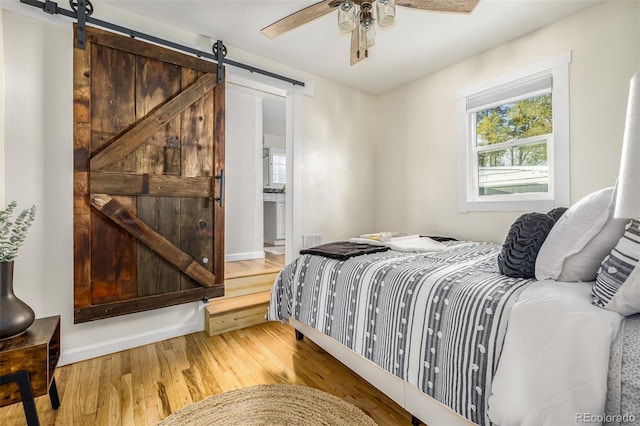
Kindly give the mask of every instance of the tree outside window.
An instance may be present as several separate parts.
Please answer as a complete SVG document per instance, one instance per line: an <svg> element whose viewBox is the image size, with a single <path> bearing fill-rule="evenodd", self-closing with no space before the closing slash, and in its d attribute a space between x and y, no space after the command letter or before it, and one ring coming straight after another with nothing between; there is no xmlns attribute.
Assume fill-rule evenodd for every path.
<svg viewBox="0 0 640 426"><path fill-rule="evenodd" d="M541 95L503 104L479 111L475 113L476 130L474 135L477 154L478 178L478 195L489 195L519 193L548 192L548 139L553 132L552 95L548 93Z"/></svg>

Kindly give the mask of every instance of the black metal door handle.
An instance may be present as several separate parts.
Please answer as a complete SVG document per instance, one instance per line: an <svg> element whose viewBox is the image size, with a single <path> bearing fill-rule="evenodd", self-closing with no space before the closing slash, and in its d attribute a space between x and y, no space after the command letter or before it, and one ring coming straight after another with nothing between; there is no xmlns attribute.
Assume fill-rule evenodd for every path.
<svg viewBox="0 0 640 426"><path fill-rule="evenodd" d="M213 200L218 202L220 207L224 207L224 169L220 169L220 174L215 176L215 179L219 181L219 196L214 198L215 199Z"/></svg>

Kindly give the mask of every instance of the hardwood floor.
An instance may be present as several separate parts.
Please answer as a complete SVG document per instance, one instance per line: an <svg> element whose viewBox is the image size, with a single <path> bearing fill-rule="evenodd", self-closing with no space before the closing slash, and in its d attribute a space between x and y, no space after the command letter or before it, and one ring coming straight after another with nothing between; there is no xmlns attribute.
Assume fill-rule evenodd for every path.
<svg viewBox="0 0 640 426"><path fill-rule="evenodd" d="M264 259L256 259L226 262L225 263L225 279L232 279L246 276L264 274L272 272L279 272L284 267L285 259L285 255L276 255L266 252Z"/></svg>
<svg viewBox="0 0 640 426"><path fill-rule="evenodd" d="M296 341L292 327L273 322L210 337L200 332L57 368L55 375L62 404L58 410L52 410L47 396L37 398L37 408L42 425L151 425L183 407L211 395L233 389L268 383L289 383L309 386L326 391L354 404L364 411L380 425L411 425L411 415L306 338L302 341ZM0 408L0 424L5 425L25 425L22 405L18 403L11 406Z"/></svg>

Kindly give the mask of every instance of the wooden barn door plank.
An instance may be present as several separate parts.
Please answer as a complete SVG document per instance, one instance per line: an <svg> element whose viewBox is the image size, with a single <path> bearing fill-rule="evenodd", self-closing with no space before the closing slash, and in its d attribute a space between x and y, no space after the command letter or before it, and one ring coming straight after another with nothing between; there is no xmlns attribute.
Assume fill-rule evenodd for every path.
<svg viewBox="0 0 640 426"><path fill-rule="evenodd" d="M160 307L172 306L206 298L220 297L224 295L222 287L198 287L198 288L171 293L148 296L131 300L116 302L111 302L85 308L76 310L74 319L76 323L86 322L94 320L103 319L126 314L148 310Z"/></svg>
<svg viewBox="0 0 640 426"><path fill-rule="evenodd" d="M224 84L218 85L215 64L126 37L87 27L88 50L74 49L74 252L75 265L74 320L81 322L198 300L204 297L217 297L224 295L224 207L214 199L222 193L221 180L215 179L224 169Z"/></svg>
<svg viewBox="0 0 640 426"><path fill-rule="evenodd" d="M138 56L136 71L136 111L139 124L130 132L132 133L149 122L156 128L135 150L137 162L137 172L142 174L180 176L180 121L179 112L193 102L191 99L201 97L200 89L192 86L192 92L186 91L181 92L180 70L178 66L155 59ZM145 296L178 291L180 287L180 271L151 247L138 243L138 296ZM173 197L138 196L137 201L137 216L152 229L160 234L175 246L179 246L180 236L178 223L180 199ZM166 115L167 120L154 119L153 110L160 116ZM173 103L179 108L164 112ZM114 144L123 143L116 140Z"/></svg>
<svg viewBox="0 0 640 426"><path fill-rule="evenodd" d="M152 136L183 110L210 91L216 84L216 76L212 74L205 74L191 86L169 101L165 103L142 119L142 121L125 133L111 143L99 153L92 157L90 162L92 170L98 170L107 168L130 153Z"/></svg>
<svg viewBox="0 0 640 426"><path fill-rule="evenodd" d="M162 256L177 268L205 287L212 287L215 282L213 274L202 266L195 260L179 249L168 240L157 232L152 229L136 216L131 210L124 206L115 198L105 194L93 194L91 197L91 205L123 229Z"/></svg>
<svg viewBox="0 0 640 426"><path fill-rule="evenodd" d="M183 68L190 69L205 73L211 73L216 74L218 65L214 62L206 61L196 57L172 50L153 45L141 40L134 39L96 28L87 26L87 41L139 56L156 58L161 59L165 62L177 65ZM161 51L161 55L157 54Z"/></svg>
<svg viewBox="0 0 640 426"><path fill-rule="evenodd" d="M197 176L214 176L214 95L211 91L182 112L181 147L181 175L185 178L193 178ZM187 196L181 199L180 231L181 235L180 244L181 249L199 261L204 267L213 272L214 261L213 256L214 210L212 199L202 199ZM181 77L182 85L187 86L192 85L201 74L194 70L183 68ZM189 277L182 276L180 285L181 289L193 288L197 286ZM212 183L211 190L215 189ZM216 196L212 193L211 198Z"/></svg>
<svg viewBox="0 0 640 426"><path fill-rule="evenodd" d="M215 89L214 98L215 124L214 131L214 171L215 175L219 175L224 170L225 164L225 83ZM224 275L224 255L225 251L224 244L225 214L224 203L214 203L214 236L213 240L214 248L214 275L223 283ZM224 196L224 186L222 180L216 180L216 194Z"/></svg>
<svg viewBox="0 0 640 426"><path fill-rule="evenodd" d="M99 151L114 137L135 123L135 55L92 44L91 55L91 154ZM92 237L91 242L91 271L92 277L91 296L92 304L96 304L137 298L137 242L135 238L112 223L98 212L92 209L91 218ZM135 155L123 156L109 166L109 170L135 172ZM135 197L120 197L119 202L135 210Z"/></svg>
<svg viewBox="0 0 640 426"><path fill-rule="evenodd" d="M73 79L73 212L74 232L73 236L74 280L74 308L91 306L91 207L87 195L89 191L89 160L91 153L89 146L91 142L91 56L92 44L88 42L86 50L74 49L73 56L74 70Z"/></svg>
<svg viewBox="0 0 640 426"><path fill-rule="evenodd" d="M91 43L87 43L86 50L74 49L74 76L73 80L74 112L74 136L73 140L74 158L74 274L74 308L91 306L91 208L88 197L89 191L89 169L91 130L91 95L90 91L91 61Z"/></svg>
<svg viewBox="0 0 640 426"><path fill-rule="evenodd" d="M143 195L161 197L182 197L209 198L213 197L213 179L209 177L197 177L187 178L179 176L139 174L135 173L116 173L112 172L92 171L90 177L91 192L96 193L107 193L113 195L125 195L138 196Z"/></svg>

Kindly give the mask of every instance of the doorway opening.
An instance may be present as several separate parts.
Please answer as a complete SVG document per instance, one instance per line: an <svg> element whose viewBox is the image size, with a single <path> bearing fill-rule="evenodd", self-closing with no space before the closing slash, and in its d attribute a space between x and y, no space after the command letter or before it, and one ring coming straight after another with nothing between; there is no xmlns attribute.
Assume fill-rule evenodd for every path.
<svg viewBox="0 0 640 426"><path fill-rule="evenodd" d="M287 99L284 95L276 94L238 84L228 83L226 90L227 103L225 176L226 208L225 250L226 270L233 275L245 273L252 275L283 268L285 261L287 218L287 204L286 200L287 178Z"/></svg>
<svg viewBox="0 0 640 426"><path fill-rule="evenodd" d="M284 258L286 246L286 186L287 167L286 142L286 97L269 94L264 94L262 98L262 106L263 128L262 151L263 201L263 241L265 256L284 263Z"/></svg>

